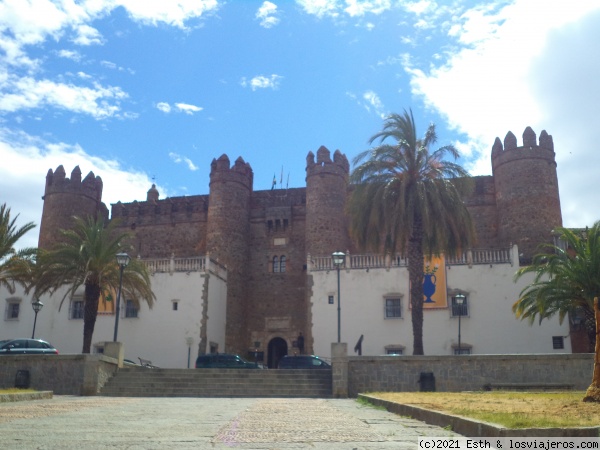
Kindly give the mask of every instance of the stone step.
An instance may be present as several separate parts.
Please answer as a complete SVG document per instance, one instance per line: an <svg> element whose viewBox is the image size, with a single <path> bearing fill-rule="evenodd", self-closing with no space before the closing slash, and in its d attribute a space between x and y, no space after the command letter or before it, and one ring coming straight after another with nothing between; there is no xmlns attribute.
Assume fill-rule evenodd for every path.
<svg viewBox="0 0 600 450"><path fill-rule="evenodd" d="M282 370L226 369L152 369L135 367L121 369L106 383L100 394L108 396L157 397L171 396L190 397L299 397L322 398L331 396L332 389L331 370Z"/></svg>

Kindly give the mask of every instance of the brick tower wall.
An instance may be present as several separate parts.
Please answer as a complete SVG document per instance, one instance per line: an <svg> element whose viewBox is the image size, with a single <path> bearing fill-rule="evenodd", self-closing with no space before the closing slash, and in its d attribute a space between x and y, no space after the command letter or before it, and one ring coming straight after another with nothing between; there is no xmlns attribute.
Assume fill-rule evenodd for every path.
<svg viewBox="0 0 600 450"><path fill-rule="evenodd" d="M101 202L103 186L101 178L95 176L91 171L82 182L80 167L76 166L71 173L71 177L67 178L64 168L61 164L54 172L50 169L47 174L45 187L43 208L38 245L39 248L47 249L60 240L60 230L72 228L74 216L85 218L90 216L94 218L103 217L107 220L108 216L107 207Z"/></svg>
<svg viewBox="0 0 600 450"><path fill-rule="evenodd" d="M317 152L316 163L313 152L309 152L307 158L306 175L306 242L307 252L312 255L324 255L339 251L345 252L350 247L350 241L348 233L348 222L345 212L345 207L348 191L349 165L347 158L338 149L334 154L333 162L330 157L330 151L322 145Z"/></svg>
<svg viewBox="0 0 600 450"><path fill-rule="evenodd" d="M132 235L130 242L135 252L135 256L149 258L188 257L201 256L206 253L206 239L208 200L208 195L196 196L176 197L159 200L157 191L155 196L151 196L149 191L148 201L112 204L111 219L117 221L118 226Z"/></svg>
<svg viewBox="0 0 600 450"><path fill-rule="evenodd" d="M472 179L473 183L472 192L464 198L465 203L472 219L476 233L476 238L475 247L480 247L493 248L498 246L498 218L496 204L494 178L491 176L477 176Z"/></svg>
<svg viewBox="0 0 600 450"><path fill-rule="evenodd" d="M536 254L541 243L553 243L552 230L562 225L562 220L554 148L552 138L545 130L541 133L538 145L535 132L528 126L523 133L523 146L517 148L517 140L513 133L509 131L504 140L504 146L497 137L492 149L492 168L495 184L496 200L498 211L498 219L499 237L503 244L517 243L524 263L528 261Z"/></svg>
<svg viewBox="0 0 600 450"><path fill-rule="evenodd" d="M243 353L249 341L246 321L247 303L246 299L249 256L250 206L253 184L253 173L251 167L239 157L231 168L230 161L225 154L218 159L213 160L211 164L209 202L207 216L206 249L210 254L211 258L216 259L227 267L228 273L227 302L226 314L227 314L225 351Z"/></svg>
<svg viewBox="0 0 600 450"><path fill-rule="evenodd" d="M247 286L248 296L247 324L251 334L247 345L257 342L261 342L260 349L267 356L267 347L273 338L281 338L286 341L289 355L293 352L293 343L299 332L308 333L306 295L305 297L306 263L305 242L306 188L276 189L269 191L258 191L253 193L251 212L251 233L250 258L248 266L249 274ZM273 258L277 257L279 262L281 256L286 256L285 272L273 272Z"/></svg>

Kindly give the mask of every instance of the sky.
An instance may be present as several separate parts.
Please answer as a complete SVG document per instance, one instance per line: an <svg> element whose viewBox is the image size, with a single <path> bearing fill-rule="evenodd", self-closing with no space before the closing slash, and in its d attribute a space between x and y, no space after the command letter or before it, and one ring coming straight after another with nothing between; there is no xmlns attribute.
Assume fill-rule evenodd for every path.
<svg viewBox="0 0 600 450"><path fill-rule="evenodd" d="M209 193L210 162L225 153L233 163L240 156L254 169L254 190L271 189L274 177L278 188L305 187L306 155L324 145L333 153L337 148L350 159L370 147L369 138L382 129L386 116L412 109L420 135L433 122L438 132L437 146L453 145L462 153L459 162L473 175L491 175L491 148L495 139L512 130L521 146L523 130L530 125L538 136L544 128L554 139L564 227L585 227L599 220L597 187L600 162L598 143L600 92L600 0L417 1L407 0L275 0L271 1L213 0L0 0L0 203L7 203L19 226L31 221L39 225L18 243L22 246L37 246L46 173L62 164L68 176L77 164L85 177L91 170L104 182L103 201L107 204L145 200L148 189L155 182L162 198Z"/></svg>

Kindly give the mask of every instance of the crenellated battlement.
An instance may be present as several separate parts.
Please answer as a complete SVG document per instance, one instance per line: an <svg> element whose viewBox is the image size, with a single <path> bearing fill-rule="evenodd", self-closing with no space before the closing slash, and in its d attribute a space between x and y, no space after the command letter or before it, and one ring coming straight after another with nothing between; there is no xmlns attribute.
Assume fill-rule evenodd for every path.
<svg viewBox="0 0 600 450"><path fill-rule="evenodd" d="M341 176L346 180L348 179L350 166L346 156L338 150L335 151L333 157L333 162L330 156L330 151L325 146L321 146L317 152L315 163L315 154L311 151L307 154L306 165L307 178L314 175L327 175L325 174Z"/></svg>
<svg viewBox="0 0 600 450"><path fill-rule="evenodd" d="M101 178L90 171L82 182L82 174L79 166L76 166L71 173L71 178L66 177L66 173L62 164L54 172L49 168L46 178L45 196L50 194L59 193L66 193L83 195L99 202L101 201L103 187L103 183Z"/></svg>
<svg viewBox="0 0 600 450"><path fill-rule="evenodd" d="M227 155L224 154L217 159L213 159L211 163L210 180L210 185L214 182L236 182L243 185L252 191L253 187L253 172L250 164L245 162L242 157L238 157L233 165L230 168L230 161Z"/></svg>
<svg viewBox="0 0 600 450"><path fill-rule="evenodd" d="M208 195L200 195L196 196L172 197L160 200L158 198L145 201L135 201L128 203L119 202L112 204L111 215L112 219L119 218L133 220L144 217L152 221L156 220L160 217L168 217L186 215L194 215L198 213L204 214L208 209Z"/></svg>
<svg viewBox="0 0 600 450"><path fill-rule="evenodd" d="M507 159L536 158L549 159L554 160L554 146L552 136L548 134L545 129L541 132L538 145L536 133L528 125L523 133L523 145L519 148L516 136L510 130L506 135L503 143L497 136L494 142L491 155L493 168L499 163L506 162Z"/></svg>

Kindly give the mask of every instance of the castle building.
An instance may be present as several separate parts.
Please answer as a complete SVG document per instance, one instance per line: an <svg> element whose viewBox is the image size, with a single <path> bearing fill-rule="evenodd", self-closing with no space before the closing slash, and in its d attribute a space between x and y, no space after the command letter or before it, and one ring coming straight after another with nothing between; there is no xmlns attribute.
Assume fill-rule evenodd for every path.
<svg viewBox="0 0 600 450"><path fill-rule="evenodd" d="M240 157L232 164L226 154L211 162L209 194L161 199L154 184L143 201L111 204L110 219L130 235L134 254L147 262L154 275L153 287L157 293L156 310L142 311L135 318L152 326L135 325L136 334L129 334L124 346L134 345L137 352L151 353L148 342L169 354L169 345L153 339L152 332L178 340L177 349L184 340L195 345L193 355L212 351L233 352L251 358L256 355L272 368L282 355L298 351L295 341L300 332L305 336L305 351L327 356L336 332L335 306L337 293L336 272L331 263L331 252L344 251L347 261L340 273L343 299L342 338L352 344L363 334L362 348L367 354L410 353L412 341L410 320L388 320L410 318L407 268L401 255L364 255L350 240L345 205L349 190L349 164L345 154L322 147L315 154L309 152L306 159L306 187L254 191L252 167ZM535 132L528 126L523 134L523 146L510 131L502 142L497 137L491 152L492 176L474 176L474 192L464 200L473 218L478 238L476 245L461 257L436 261L436 304L425 310L425 354L456 352L456 318L461 315L466 347L459 346L458 352L491 353L572 351L570 343L556 347L552 338L569 336L569 326L552 321L536 329L516 320L510 308L524 284L515 285L511 279L519 265L529 261L540 243L553 241L552 230L562 224L553 139L543 130L538 141ZM58 230L69 227L73 215L109 216L107 207L102 202L102 180L91 172L82 182L78 166L67 179L63 166L47 173L39 246L47 249L58 237ZM191 298L185 326L170 313L187 296ZM114 315L110 308L99 316L94 338L101 350L102 330L102 321ZM184 366L181 356L152 361L160 366ZM455 305L456 294L466 295L469 307L467 314ZM48 328L49 335L69 346L60 335L70 324L62 330ZM481 316L475 324L474 314Z"/></svg>

